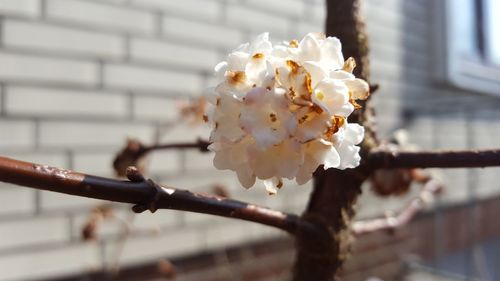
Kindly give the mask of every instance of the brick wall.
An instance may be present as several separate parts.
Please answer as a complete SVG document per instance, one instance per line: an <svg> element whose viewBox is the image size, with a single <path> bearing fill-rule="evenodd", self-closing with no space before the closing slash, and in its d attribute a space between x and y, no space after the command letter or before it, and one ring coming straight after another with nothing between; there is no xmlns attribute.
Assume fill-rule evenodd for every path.
<svg viewBox="0 0 500 281"><path fill-rule="evenodd" d="M451 279L433 279L429 276L423 279L405 279L410 272L410 263L427 261L427 265L439 262L442 258L480 244L485 241L493 241L500 236L500 225L489 223L495 221L496 215L500 210L500 196L484 200L476 208L466 204L457 204L439 212L425 212L420 214L409 224L394 231L380 231L364 234L357 237L348 260L340 272L341 279L348 281L363 281L375 277L385 281L396 280L453 280ZM175 279L168 279L165 271L160 270L158 262L142 264L125 269L112 279L118 281L142 281L165 280L188 281L228 281L233 280L256 281L289 280L291 267L293 266L294 246L293 240L288 237L277 238L273 237L255 242L199 254L174 258L171 262L175 269ZM103 280L107 276L100 273L83 276L70 276L56 281ZM470 229L466 223L473 212L482 225L476 231L475 236L470 236ZM461 266L473 268L469 260L463 258ZM489 261L493 266L495 261Z"/></svg>
<svg viewBox="0 0 500 281"><path fill-rule="evenodd" d="M182 0L0 0L0 154L104 176L112 175L111 162L114 155L129 136L146 142L191 140L208 134L207 129L182 123L170 129L161 138L156 135L166 122L175 118L178 100L197 96L212 83L212 68L230 49L264 31L270 31L275 41L299 37L310 31L322 30L325 14L324 3L320 0ZM431 0L404 1L367 0L365 12L370 37L372 80L382 87L373 98L379 112L379 126L383 136L401 126L407 127L414 142L425 148L444 148L487 147L496 145L499 132L490 129L500 123L499 100L457 90L434 82L433 76ZM99 230L102 238L98 243L83 243L79 236L90 209L102 202L0 184L0 280L22 280L79 274L101 269L111 262L119 243L115 241L123 230L119 222L108 222ZM121 261L124 266L155 261L161 257L175 258L281 236L276 231L262 226L193 214L168 211L132 216L125 207L116 206L116 216L132 222L139 230L158 229L155 235L145 230L132 233L123 249ZM226 185L233 197L297 213L303 210L310 188L290 186L274 197L265 196L262 185L247 191L239 186L233 174L217 171L211 165L211 155L190 151L170 151L155 154L149 159L151 176L161 182L196 191L211 192L214 183ZM473 196L484 198L498 194L494 169L471 171L457 169L441 173L449 188L439 203L443 205L466 201ZM401 198L378 199L367 189L360 201L360 217L373 217L388 209L396 209L411 198L411 194Z"/></svg>
<svg viewBox="0 0 500 281"><path fill-rule="evenodd" d="M104 176L112 176L111 162L116 151L122 147L128 137L137 138L144 142L194 140L199 136L208 137L208 130L183 123L170 129L159 139L155 136L163 124L176 119L179 101L198 96L212 83L212 69L232 48L262 32L269 31L275 41L303 36L308 30L320 31L325 17L322 1L300 0L280 1L172 0L0 0L0 154ZM99 231L103 240L98 243L81 242L80 233L90 211L99 201L15 187L0 182L0 280L21 280L78 274L100 269L111 261L118 244L115 239L123 232L120 222L107 221ZM117 207L116 216L132 221L137 230L127 241L120 260L123 265L152 261L164 256L172 257L205 251L279 235L276 231L261 226L199 215L160 211L154 214L144 214L132 218L126 207ZM212 192L213 184L224 184L234 197L287 210L301 210L309 188L292 186L277 197L268 198L262 185L247 192L239 186L233 173L216 171L212 166L212 156L194 151L169 151L155 154L149 159L151 176L164 183L197 191ZM159 233L153 235L141 230L159 229Z"/></svg>

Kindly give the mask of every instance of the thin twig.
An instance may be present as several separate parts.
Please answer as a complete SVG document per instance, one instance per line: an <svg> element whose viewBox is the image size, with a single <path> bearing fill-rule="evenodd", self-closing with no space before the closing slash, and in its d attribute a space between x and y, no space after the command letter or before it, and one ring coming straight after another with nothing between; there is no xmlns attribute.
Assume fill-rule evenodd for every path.
<svg viewBox="0 0 500 281"><path fill-rule="evenodd" d="M126 168L130 166L137 166L141 169L140 160L144 157L149 153L156 150L170 150L197 149L203 152L207 152L210 144L208 141L202 140L200 139L195 142L187 142L171 143L163 144L145 145L140 142L136 140L128 140L126 145L116 156L113 162L113 166L115 171L118 176L125 176Z"/></svg>
<svg viewBox="0 0 500 281"><path fill-rule="evenodd" d="M85 197L134 204L133 211L140 212L147 210L169 209L201 213L250 221L278 228L293 234L299 231L314 231L308 223L301 220L298 216L277 211L247 203L216 196L199 194L166 186L159 185L150 180L145 180L136 169L129 169L128 177L131 181L124 181L94 176L63 169L5 158L0 156L0 181L45 190Z"/></svg>
<svg viewBox="0 0 500 281"><path fill-rule="evenodd" d="M487 149L485 150L460 150L438 151L414 151L416 152L402 151L378 150L370 152L368 156L368 163L373 169L384 168L465 168L484 167L495 166L500 166L500 149Z"/></svg>
<svg viewBox="0 0 500 281"><path fill-rule="evenodd" d="M352 230L355 235L359 235L380 230L391 230L399 228L407 224L414 218L416 214L423 210L433 199L435 195L442 190L442 185L440 181L432 179L425 183L419 196L411 201L398 215L389 215L385 217L368 220L357 221L352 224Z"/></svg>

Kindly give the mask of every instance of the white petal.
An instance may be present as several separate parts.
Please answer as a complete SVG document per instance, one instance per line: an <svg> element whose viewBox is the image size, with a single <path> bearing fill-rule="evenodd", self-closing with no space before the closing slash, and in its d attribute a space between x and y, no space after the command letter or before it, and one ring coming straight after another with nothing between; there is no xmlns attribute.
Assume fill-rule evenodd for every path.
<svg viewBox="0 0 500 281"><path fill-rule="evenodd" d="M369 86L367 82L361 79L357 79L350 80L346 80L345 83L349 89L352 95L351 98L357 100L357 99L364 100L369 97Z"/></svg>
<svg viewBox="0 0 500 281"><path fill-rule="evenodd" d="M240 44L237 48L232 51L234 52L241 52L248 53L248 50L250 46L250 43L247 42L247 43Z"/></svg>
<svg viewBox="0 0 500 281"><path fill-rule="evenodd" d="M357 167L359 165L361 158L359 154L360 148L357 146L352 145L347 142L341 142L343 143L337 146L336 147L341 159L341 162L338 168L340 169L353 168Z"/></svg>
<svg viewBox="0 0 500 281"><path fill-rule="evenodd" d="M253 137L254 137L256 141L256 145L261 149L263 150L268 148L273 145L275 145L281 142L285 136L286 136L284 130L274 131L270 128L258 127L250 131Z"/></svg>
<svg viewBox="0 0 500 281"><path fill-rule="evenodd" d="M257 87L247 93L239 118L241 127L254 138L258 146L263 150L273 145L280 144L290 133L289 129L293 129L294 115L288 110L284 96L274 91L263 88Z"/></svg>
<svg viewBox="0 0 500 281"><path fill-rule="evenodd" d="M227 95L222 95L218 100L218 104L214 115L213 120L215 128L214 128L211 141L216 141L223 137L233 141L241 139L245 132L240 128L238 117L241 111L241 102L237 100L231 96Z"/></svg>
<svg viewBox="0 0 500 281"><path fill-rule="evenodd" d="M319 44L317 40L313 35L309 34L303 38L299 44L300 53L299 58L302 62L309 61L319 61L321 57L320 49Z"/></svg>
<svg viewBox="0 0 500 281"><path fill-rule="evenodd" d="M313 172L317 169L319 165L325 164L326 168L334 167L338 167L340 163L340 158L337 151L331 151L335 149L330 142L325 141L321 140L315 140L303 145L304 156L304 160L296 176L296 180L298 184L304 184L311 179Z"/></svg>
<svg viewBox="0 0 500 281"><path fill-rule="evenodd" d="M299 120L306 120L299 124L296 130L294 135L297 140L302 143L308 142L313 139L319 138L328 127L328 123L330 120L330 116L326 113L318 114L314 112L309 112L308 108L304 108L297 111L296 119ZM304 116L307 115L307 117Z"/></svg>
<svg viewBox="0 0 500 281"><path fill-rule="evenodd" d="M302 185L307 183L312 177L312 175L314 171L314 169L311 173L309 168L308 170L308 166L303 166L297 174L296 177L296 181L298 185Z"/></svg>
<svg viewBox="0 0 500 281"><path fill-rule="evenodd" d="M340 164L340 156L336 149L332 146L327 150L324 156L323 165L324 163L324 168L325 170L329 168L335 168L339 166Z"/></svg>
<svg viewBox="0 0 500 281"><path fill-rule="evenodd" d="M221 81L224 79L224 75L228 68L228 63L225 61L223 61L219 63L214 67L215 74L218 80Z"/></svg>
<svg viewBox="0 0 500 281"><path fill-rule="evenodd" d="M353 112L355 108L354 107L351 103L344 103L340 108L336 108L336 112L334 115L346 117L346 118Z"/></svg>
<svg viewBox="0 0 500 281"><path fill-rule="evenodd" d="M234 72L237 71L244 71L247 63L249 59L249 54L244 52L234 52L230 54L229 53L227 60L227 69Z"/></svg>
<svg viewBox="0 0 500 281"><path fill-rule="evenodd" d="M270 54L272 50L272 45L270 41L269 40L269 33L267 32L261 33L263 34L258 35L256 39L252 42L250 54L253 55L257 53L262 53L266 55Z"/></svg>
<svg viewBox="0 0 500 281"><path fill-rule="evenodd" d="M341 44L338 38L334 37L327 37L323 42L321 49L322 60L326 60L329 69L339 69L343 67L344 60L341 49Z"/></svg>
<svg viewBox="0 0 500 281"><path fill-rule="evenodd" d="M267 73L267 66L266 59L263 57L252 57L248 62L245 68L245 72L247 77L250 81L250 84L260 86L262 86L262 81L266 75Z"/></svg>
<svg viewBox="0 0 500 281"><path fill-rule="evenodd" d="M242 185L243 187L247 188L247 189L251 187L255 184L256 178L252 171L251 170L248 166L242 166L237 169L236 170L237 176L239 181Z"/></svg>
<svg viewBox="0 0 500 281"><path fill-rule="evenodd" d="M274 195L277 193L277 189L279 189L283 186L283 182L281 178L277 177L274 177L270 179L263 180L263 182L269 195Z"/></svg>
<svg viewBox="0 0 500 281"><path fill-rule="evenodd" d="M303 64L304 67L311 76L311 86L314 88L321 81L327 77L329 76L327 72L324 68L323 69L321 64L320 64L316 62L308 61Z"/></svg>
<svg viewBox="0 0 500 281"><path fill-rule="evenodd" d="M348 88L340 81L332 79L325 79L319 83L313 92L312 99L313 102L331 115L339 115L346 112L343 111L351 107L345 107L349 102Z"/></svg>
<svg viewBox="0 0 500 281"><path fill-rule="evenodd" d="M230 160L230 156L228 152L223 150L224 151L220 151L216 152L213 161L214 167L220 170L232 169L233 167L232 163Z"/></svg>
<svg viewBox="0 0 500 281"><path fill-rule="evenodd" d="M288 48L284 46L280 45L274 47L271 53L271 56L274 57L284 59L288 58L290 55L288 51Z"/></svg>
<svg viewBox="0 0 500 281"><path fill-rule="evenodd" d="M214 105L216 105L217 101L217 99L219 96L217 92L215 87L210 87L208 88L207 88L203 95L208 103Z"/></svg>
<svg viewBox="0 0 500 281"><path fill-rule="evenodd" d="M364 137L364 127L360 126L359 124L351 123L352 124L347 124L345 128L345 141L347 141L355 145L361 143Z"/></svg>
<svg viewBox="0 0 500 281"><path fill-rule="evenodd" d="M277 193L277 189L276 189L272 180L271 179L269 180L263 180L264 186L265 184L266 191L267 191L269 195L275 195Z"/></svg>
<svg viewBox="0 0 500 281"><path fill-rule="evenodd" d="M325 169L333 167L337 167L340 163L340 157L338 153L331 143L320 139L312 142L308 143L307 150L306 150L311 156L319 165L323 164L325 165Z"/></svg>
<svg viewBox="0 0 500 281"><path fill-rule="evenodd" d="M293 141L286 140L279 144L272 146L265 150L261 150L256 148L249 148L249 155L250 165L259 179L267 179L275 176L281 178L293 178L297 172L302 161L302 156L295 146Z"/></svg>
<svg viewBox="0 0 500 281"><path fill-rule="evenodd" d="M345 80L350 79L355 79L355 76L352 74L346 71L342 70L333 70L335 71L331 71L329 75L330 77L330 78L334 79Z"/></svg>

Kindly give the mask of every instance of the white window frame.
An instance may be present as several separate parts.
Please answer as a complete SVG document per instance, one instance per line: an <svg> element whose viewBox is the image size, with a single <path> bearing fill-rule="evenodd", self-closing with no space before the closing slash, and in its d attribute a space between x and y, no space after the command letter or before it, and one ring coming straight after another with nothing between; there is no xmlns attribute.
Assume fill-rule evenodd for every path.
<svg viewBox="0 0 500 281"><path fill-rule="evenodd" d="M432 67L438 80L462 89L493 95L500 96L500 67L483 57L476 45L477 31L475 27L475 0L433 0L431 8L433 12L432 17L434 21L434 51L435 57Z"/></svg>

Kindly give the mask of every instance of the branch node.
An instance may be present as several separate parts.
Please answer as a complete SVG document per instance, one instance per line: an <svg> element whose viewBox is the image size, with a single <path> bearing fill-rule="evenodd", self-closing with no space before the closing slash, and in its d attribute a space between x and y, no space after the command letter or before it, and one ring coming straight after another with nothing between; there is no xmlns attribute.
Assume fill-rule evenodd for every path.
<svg viewBox="0 0 500 281"><path fill-rule="evenodd" d="M152 214L158 209L157 204L160 198L163 191L162 187L157 184L151 179L146 179L142 173L134 166L129 166L126 170L126 175L129 180L133 182L144 182L148 184L152 189L154 193L153 194L147 203L142 203L134 205L131 209L136 213L141 213L147 210L151 211Z"/></svg>
<svg viewBox="0 0 500 281"><path fill-rule="evenodd" d="M146 181L145 177L143 175L136 166L130 166L126 168L126 176L130 181L135 182L142 182Z"/></svg>
<svg viewBox="0 0 500 281"><path fill-rule="evenodd" d="M200 152L207 152L209 151L208 147L210 144L211 143L207 141L200 138L198 138L197 141L197 143L199 147Z"/></svg>

